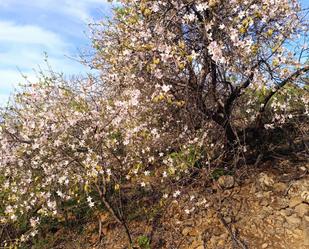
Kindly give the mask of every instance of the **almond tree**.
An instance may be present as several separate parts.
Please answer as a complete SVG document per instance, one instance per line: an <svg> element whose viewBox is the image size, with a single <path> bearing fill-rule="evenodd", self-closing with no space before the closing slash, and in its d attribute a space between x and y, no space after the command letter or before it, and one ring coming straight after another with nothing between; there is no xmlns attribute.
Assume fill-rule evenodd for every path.
<svg viewBox="0 0 309 249"><path fill-rule="evenodd" d="M308 55L308 49L306 44L308 24L305 11L302 11L298 2L293 0L271 0L248 1L238 0L226 1L222 0L196 1L120 1L122 7L116 9L114 20L94 27L94 46L97 52L92 66L101 70L103 79L116 94L129 87L138 88L149 102L154 97L156 86L166 89L172 100L182 104L181 110L169 111L177 121L192 130L198 130L211 120L224 129L228 147L237 144L237 132L235 128L235 113L248 110L250 105L238 100L251 89L268 89L268 93L255 104L261 106L250 116L250 123L262 125L263 116L269 107L270 102L288 83L299 84L309 67L305 62ZM175 119L169 125L174 126Z"/></svg>
<svg viewBox="0 0 309 249"><path fill-rule="evenodd" d="M25 240L36 234L41 217L48 216L60 219L62 203L74 199L95 209L102 204L126 230L130 244L132 240L125 218L125 210L110 201L114 195L120 196L126 186L132 191L140 188L160 192L162 197L176 198L182 193L178 183L185 177L189 178L195 169L212 166L214 158L220 157L222 151L243 147L238 137L238 128L245 129L252 126L272 127L283 123L291 117L295 103L300 104L304 115L308 115L308 96L290 93L285 86L293 84L300 89L308 77L309 67L307 63L308 50L305 44L307 31L306 14L300 7L297 1L285 0L241 1L232 0L186 1L154 1L122 0L121 7L115 8L114 19L92 25L95 53L89 65L98 70L100 76L68 81L53 73L49 76L44 75L36 83L32 83L14 97L14 102L9 108L2 111L0 123L0 191L4 209L0 209L1 223L13 223L23 216L28 216L31 229L20 240Z"/></svg>

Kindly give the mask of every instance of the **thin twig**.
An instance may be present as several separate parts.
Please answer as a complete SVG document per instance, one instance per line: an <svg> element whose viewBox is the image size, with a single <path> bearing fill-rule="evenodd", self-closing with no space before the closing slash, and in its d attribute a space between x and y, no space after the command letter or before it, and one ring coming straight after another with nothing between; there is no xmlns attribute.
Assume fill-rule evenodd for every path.
<svg viewBox="0 0 309 249"><path fill-rule="evenodd" d="M238 235L238 231L237 231L234 233L231 228L224 219L221 213L217 212L218 217L222 223L229 233L234 243L243 249L249 249L249 248L246 244L245 242L238 238L239 237Z"/></svg>

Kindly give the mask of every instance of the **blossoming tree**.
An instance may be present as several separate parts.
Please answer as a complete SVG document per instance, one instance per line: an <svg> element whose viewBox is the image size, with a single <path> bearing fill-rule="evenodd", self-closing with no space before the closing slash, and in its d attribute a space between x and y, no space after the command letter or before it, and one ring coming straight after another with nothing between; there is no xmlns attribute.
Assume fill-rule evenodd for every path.
<svg viewBox="0 0 309 249"><path fill-rule="evenodd" d="M103 81L112 82L113 90L121 90L127 87L134 87L146 92L149 100L159 96L168 94L171 101L175 101L182 106L180 113L176 113L176 118L181 117L180 122L193 129L200 129L206 121L212 120L224 129L227 140L230 145L235 143L237 135L233 126L233 114L239 107L244 111L250 106L238 106L238 99L245 94L248 88L255 89L267 88L271 89L259 103L260 107L256 113L252 113L251 122L260 122L264 113L268 109L270 100L288 83L299 83L303 74L308 71L308 66L305 62L308 55L308 49L306 43L307 24L304 19L306 14L301 10L298 2L285 0L279 1L209 1L121 1L123 7L116 10L116 15L112 22L106 25L102 24L102 30L96 28L94 32L94 46L97 50L97 56L93 62L93 66L103 71ZM161 86L160 93L156 90Z"/></svg>
<svg viewBox="0 0 309 249"><path fill-rule="evenodd" d="M305 15L296 0L261 0L257 1L229 0L190 1L170 0L166 1L122 0L121 7L115 8L115 15L112 20L104 21L93 26L93 46L96 52L89 65L98 70L100 76L68 81L57 75L43 76L37 83L28 85L21 93L16 95L14 104L2 111L0 126L0 187L4 208L0 213L2 223L14 223L21 215L29 217L30 230L21 237L22 242L36 234L41 217L48 216L59 218L61 214L60 209L64 202L74 199L86 202L91 209L101 204L125 227L129 239L132 243L124 211L113 204L112 196L119 196L124 186L160 191L163 197L177 198L181 193L176 183L191 173L193 168L208 167L221 151L241 147L243 143L238 137L238 129L252 126L269 127L280 125L293 117L291 102L301 103L302 114L308 115L308 95L292 94L284 88L292 84L301 88L307 79L309 67L307 63L308 49L305 43L307 30Z"/></svg>

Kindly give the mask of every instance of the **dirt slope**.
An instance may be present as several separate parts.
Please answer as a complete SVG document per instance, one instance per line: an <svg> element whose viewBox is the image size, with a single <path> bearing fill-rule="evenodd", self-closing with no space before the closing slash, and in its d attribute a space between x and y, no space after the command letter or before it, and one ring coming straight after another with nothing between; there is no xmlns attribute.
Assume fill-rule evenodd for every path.
<svg viewBox="0 0 309 249"><path fill-rule="evenodd" d="M181 197L172 201L149 220L137 217L141 219L132 219L129 224L132 237L146 236L151 239L151 247L144 246L143 248L190 249L217 249L244 248L257 249L261 248L282 249L309 249L309 164L304 163L298 164L286 161L279 162L267 162L259 168L248 167L239 170L232 176L222 176L211 184L203 187L193 185L183 189ZM78 235L71 231L59 231L54 235L55 239L52 248L65 248L69 249L86 248L104 248L108 249L127 248L126 237L122 227L114 223L111 217L106 214L101 214L102 238L99 242L98 229L98 222L89 223L84 228L83 233Z"/></svg>

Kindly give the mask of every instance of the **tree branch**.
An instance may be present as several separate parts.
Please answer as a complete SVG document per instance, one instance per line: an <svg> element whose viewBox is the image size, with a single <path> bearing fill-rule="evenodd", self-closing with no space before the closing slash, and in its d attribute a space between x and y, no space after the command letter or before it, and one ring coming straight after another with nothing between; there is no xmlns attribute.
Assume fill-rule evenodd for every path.
<svg viewBox="0 0 309 249"><path fill-rule="evenodd" d="M276 89L271 91L266 97L264 100L262 105L259 111L257 118L257 123L260 124L261 118L261 117L265 111L267 106L274 95L288 83L294 80L301 75L301 74L306 72L309 71L309 65L299 69L293 73L288 77L282 81L277 85Z"/></svg>

